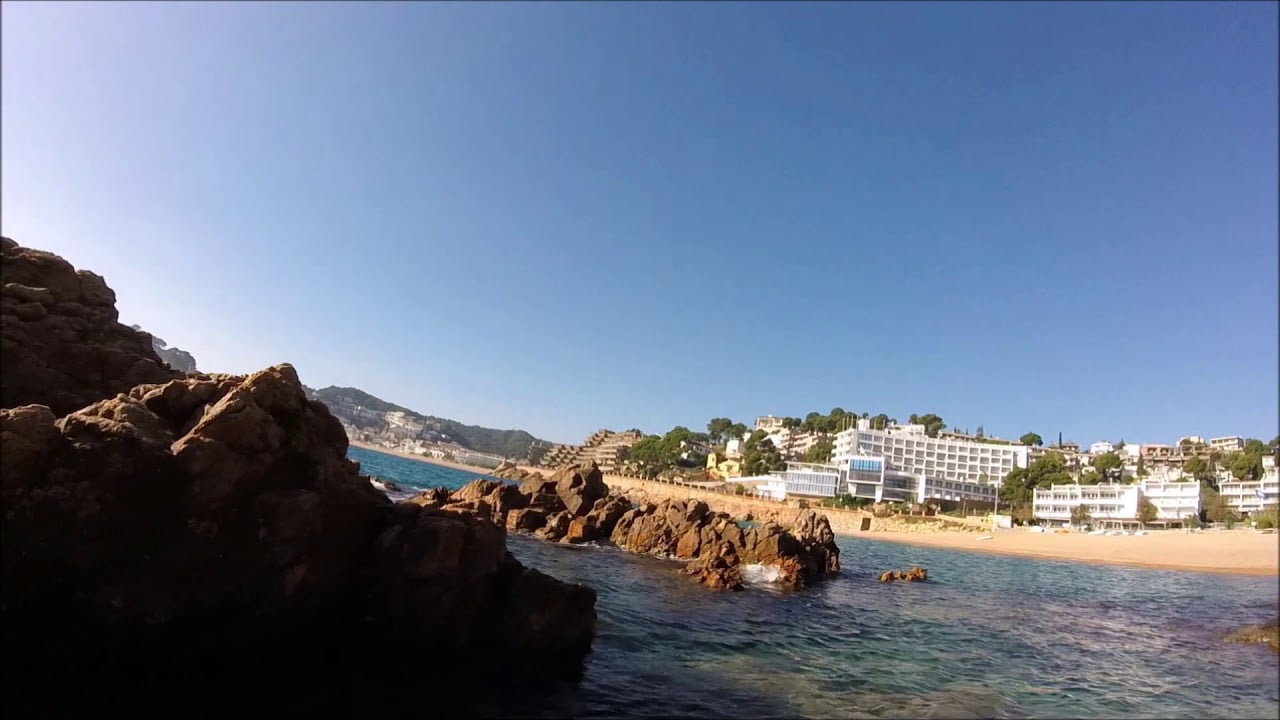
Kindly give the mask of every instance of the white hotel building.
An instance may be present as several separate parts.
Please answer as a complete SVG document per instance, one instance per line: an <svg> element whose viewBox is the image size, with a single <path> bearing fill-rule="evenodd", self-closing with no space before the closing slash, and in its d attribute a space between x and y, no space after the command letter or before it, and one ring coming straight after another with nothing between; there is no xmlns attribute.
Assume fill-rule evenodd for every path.
<svg viewBox="0 0 1280 720"><path fill-rule="evenodd" d="M1138 522L1138 509L1140 497L1146 497L1156 507L1157 515L1154 522L1166 525L1181 524L1188 515L1198 514L1200 507L1200 482L1145 480L1137 484L1105 484L1093 485L1065 484L1053 485L1049 490L1035 488L1033 498L1033 514L1038 519L1066 523L1070 523L1072 511L1080 505L1086 506L1093 521L1110 521L1125 524Z"/></svg>
<svg viewBox="0 0 1280 720"><path fill-rule="evenodd" d="M1017 467L1027 467L1029 448L1022 445L981 442L956 438L932 438L927 436L923 425L892 425L886 430L872 430L868 419L859 419L857 427L836 434L833 444L832 463L838 466L846 466L853 457L881 457L887 464L887 470L925 477L931 480L955 483L1000 485L1008 473Z"/></svg>
<svg viewBox="0 0 1280 720"><path fill-rule="evenodd" d="M1229 476L1219 481L1219 493L1229 506L1239 513L1252 515L1260 511L1280 506L1280 473L1272 456L1264 456L1262 477L1258 480L1237 480Z"/></svg>
<svg viewBox="0 0 1280 720"><path fill-rule="evenodd" d="M831 497L842 493L879 502L923 503L931 499L942 500L995 502L997 487L990 484L938 479L892 469L883 457L865 456L853 456L838 464L824 464L789 462L785 471L778 472L764 478L766 482L757 489L780 500L792 495L820 497Z"/></svg>

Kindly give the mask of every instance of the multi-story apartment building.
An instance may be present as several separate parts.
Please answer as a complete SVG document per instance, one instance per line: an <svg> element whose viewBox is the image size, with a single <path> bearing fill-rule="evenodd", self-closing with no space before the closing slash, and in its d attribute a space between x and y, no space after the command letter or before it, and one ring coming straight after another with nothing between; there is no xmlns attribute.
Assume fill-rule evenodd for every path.
<svg viewBox="0 0 1280 720"><path fill-rule="evenodd" d="M1140 446L1140 456L1147 460L1153 460L1166 459L1172 456L1174 453L1173 447L1169 445L1159 444L1144 444Z"/></svg>
<svg viewBox="0 0 1280 720"><path fill-rule="evenodd" d="M1016 467L1027 467L1029 450L1027 446L990 443L952 438L932 438L927 436L923 425L893 426L885 430L872 430L867 419L859 419L857 427L836 434L833 444L832 463L838 466L847 465L852 458L865 456L882 458L890 470L952 483L983 483L997 485Z"/></svg>
<svg viewBox="0 0 1280 720"><path fill-rule="evenodd" d="M790 462L785 471L775 473L768 478L769 494L829 497L844 493L878 502L925 502L929 500L965 500L995 503L997 488L992 484L939 479L892 469L882 456L853 456L840 465Z"/></svg>
<svg viewBox="0 0 1280 720"><path fill-rule="evenodd" d="M1228 437L1210 438L1209 445L1211 449L1223 453L1243 451L1245 444L1244 438L1239 436L1226 436Z"/></svg>
<svg viewBox="0 0 1280 720"><path fill-rule="evenodd" d="M1273 456L1263 456L1263 475L1257 480L1238 480L1234 478L1219 480L1219 493L1229 506L1242 515L1253 515L1261 511L1280 507L1280 477Z"/></svg>
<svg viewBox="0 0 1280 720"><path fill-rule="evenodd" d="M1122 524L1138 523L1139 501L1144 496L1155 506L1157 513L1154 522L1166 525L1182 524L1187 516L1197 514L1200 508L1200 484L1196 482L1145 481L1137 484L1101 484L1097 485L1059 484L1047 489L1035 489L1033 496L1033 514L1037 519L1068 523L1075 507L1085 505L1093 521L1110 521Z"/></svg>

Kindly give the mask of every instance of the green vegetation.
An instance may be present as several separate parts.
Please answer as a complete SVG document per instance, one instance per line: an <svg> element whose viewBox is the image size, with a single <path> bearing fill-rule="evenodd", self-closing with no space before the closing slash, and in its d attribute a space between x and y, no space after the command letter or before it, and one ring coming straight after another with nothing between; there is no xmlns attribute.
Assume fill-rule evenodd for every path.
<svg viewBox="0 0 1280 720"><path fill-rule="evenodd" d="M1202 524L1199 517L1195 514L1190 514L1185 517L1183 522L1185 527L1192 528L1199 528Z"/></svg>
<svg viewBox="0 0 1280 720"><path fill-rule="evenodd" d="M844 493L836 495L834 498L823 499L818 505L826 507L850 509L861 507L871 504L872 500L864 498L857 498L850 494Z"/></svg>
<svg viewBox="0 0 1280 720"><path fill-rule="evenodd" d="M1091 464L1101 477L1104 480L1113 478L1119 480L1118 476L1122 473L1123 461L1117 452L1107 452L1094 457Z"/></svg>
<svg viewBox="0 0 1280 720"><path fill-rule="evenodd" d="M818 463L824 463L828 461L833 449L833 441L828 437L823 437L807 450L803 458L805 462Z"/></svg>
<svg viewBox="0 0 1280 720"><path fill-rule="evenodd" d="M1071 512L1071 523L1078 526L1086 526L1091 522L1092 518L1087 506L1083 504L1074 507Z"/></svg>
<svg viewBox="0 0 1280 720"><path fill-rule="evenodd" d="M1182 470L1182 474L1198 481L1207 482L1216 487L1216 477L1213 471L1213 464L1211 460L1203 457L1194 457L1187 460L1183 465Z"/></svg>
<svg viewBox="0 0 1280 720"><path fill-rule="evenodd" d="M1208 484L1202 484L1201 489L1201 498L1202 514L1205 520L1214 523L1225 523L1231 528L1238 519L1238 515L1219 494L1215 488Z"/></svg>
<svg viewBox="0 0 1280 720"><path fill-rule="evenodd" d="M935 414L929 413L930 414L919 415L913 414L909 416L909 424L919 424L925 426L926 435L930 437L937 437L940 432L946 428L946 425L942 418Z"/></svg>
<svg viewBox="0 0 1280 720"><path fill-rule="evenodd" d="M756 430L748 439L744 445L743 475L751 476L760 475L785 468L786 464L785 460L763 430Z"/></svg>
<svg viewBox="0 0 1280 720"><path fill-rule="evenodd" d="M1049 451L1026 468L1016 468L1006 475L999 493L1000 502L1014 509L1025 506L1030 508L1035 488L1048 489L1051 485L1071 483L1072 478L1060 453Z"/></svg>
<svg viewBox="0 0 1280 720"><path fill-rule="evenodd" d="M706 440L707 435L694 432L683 426L676 426L662 436L654 435L646 436L634 444L626 454L625 459L634 465L645 475L653 477L673 469L682 463L682 454L688 452L690 445L695 447ZM686 462L687 465L700 467L705 463L706 457L696 450Z"/></svg>
<svg viewBox="0 0 1280 720"><path fill-rule="evenodd" d="M1019 439L1020 444L1028 446L1036 446L1038 447L1043 445L1043 438L1038 434L1033 432L1029 432L1022 435Z"/></svg>
<svg viewBox="0 0 1280 720"><path fill-rule="evenodd" d="M1138 506L1137 519L1144 524L1149 523L1157 519L1158 515L1158 509L1145 495L1139 498Z"/></svg>

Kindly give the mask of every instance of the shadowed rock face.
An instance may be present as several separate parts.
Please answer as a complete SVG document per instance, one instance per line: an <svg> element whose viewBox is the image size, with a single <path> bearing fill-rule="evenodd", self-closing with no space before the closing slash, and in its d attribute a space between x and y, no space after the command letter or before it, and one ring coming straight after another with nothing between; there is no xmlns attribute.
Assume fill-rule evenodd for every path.
<svg viewBox="0 0 1280 720"><path fill-rule="evenodd" d="M505 530L479 514L438 507L453 501L446 495L423 505L390 503L346 458L347 436L322 403L308 400L291 365L279 365L248 376L200 375L135 386L62 416L43 404L0 409L0 499L4 511L1 597L5 700L39 712L55 701L91 708L148 698L162 691L197 707L204 691L215 705L265 692L301 703L354 687L375 687L360 677L433 677L461 687L497 688L519 679L531 683L578 677L595 630L594 591L526 569L505 550ZM108 378L70 393L12 381L8 359L11 320L5 309L5 388L65 404L121 382ZM54 348L42 325L21 327L24 348ZM63 685L73 676L96 695L71 700ZM78 275L52 272L53 288L69 294ZM440 701L450 708L468 699L459 694ZM60 267L57 257L36 258L40 266ZM5 243L7 283L11 244Z"/></svg>
<svg viewBox="0 0 1280 720"><path fill-rule="evenodd" d="M142 384L163 382L180 376L157 357L149 337L117 322L114 293L100 276L85 270L78 271L58 255L19 246L12 239L0 238L0 385L0 408L42 403L59 416Z"/></svg>
<svg viewBox="0 0 1280 720"><path fill-rule="evenodd" d="M1264 624L1245 627L1231 633L1225 638L1227 642L1244 643L1259 643L1268 645L1274 651L1280 651L1280 616Z"/></svg>

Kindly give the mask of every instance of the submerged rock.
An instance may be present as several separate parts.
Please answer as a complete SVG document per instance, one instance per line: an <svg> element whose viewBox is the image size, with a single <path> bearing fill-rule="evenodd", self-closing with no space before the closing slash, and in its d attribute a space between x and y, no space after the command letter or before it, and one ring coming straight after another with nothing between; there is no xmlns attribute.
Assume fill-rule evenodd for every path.
<svg viewBox="0 0 1280 720"><path fill-rule="evenodd" d="M887 571L881 574L879 578L879 582L891 582L897 580L916 582L927 581L927 569L913 565L908 571Z"/></svg>
<svg viewBox="0 0 1280 720"><path fill-rule="evenodd" d="M1273 650L1280 651L1280 615L1267 623L1261 625L1247 626L1231 633L1224 639L1228 642L1239 643L1261 643L1266 644Z"/></svg>

